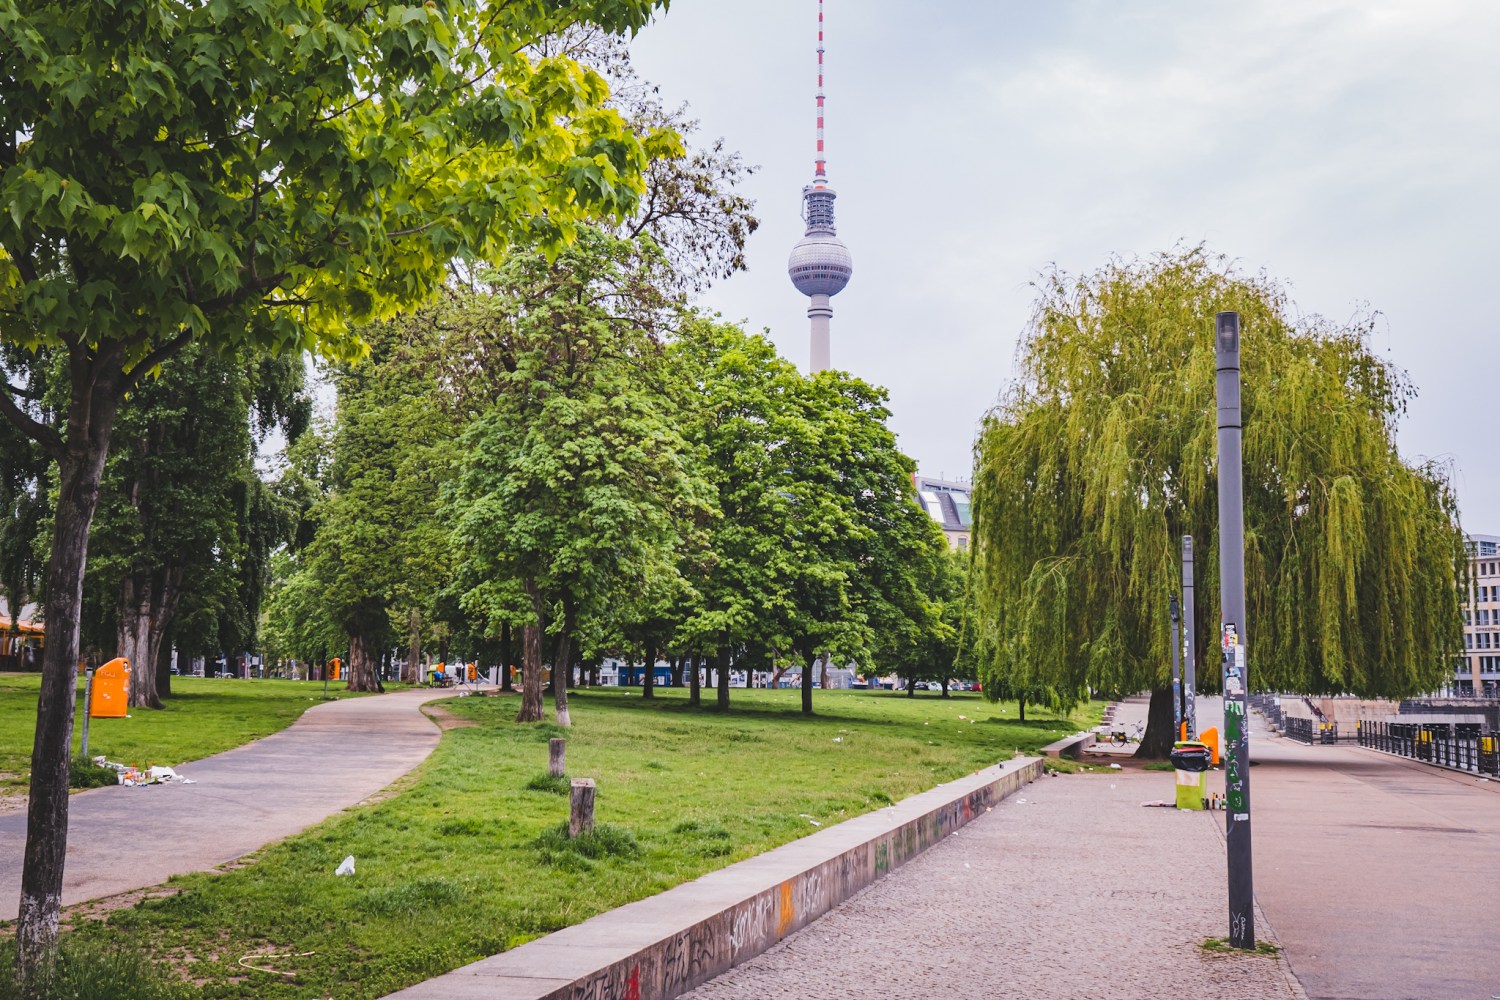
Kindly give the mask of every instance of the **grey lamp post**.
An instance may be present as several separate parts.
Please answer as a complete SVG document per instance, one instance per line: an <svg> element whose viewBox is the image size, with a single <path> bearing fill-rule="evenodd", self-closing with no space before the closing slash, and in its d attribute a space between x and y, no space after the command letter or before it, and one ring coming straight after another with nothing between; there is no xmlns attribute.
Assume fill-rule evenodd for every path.
<svg viewBox="0 0 1500 1000"><path fill-rule="evenodd" d="M1226 839L1228 872L1229 940L1233 947L1248 949L1255 947L1251 835L1249 754L1246 711L1247 671L1244 577L1244 544L1240 385L1240 333L1238 312L1219 312L1216 318L1216 375L1219 527L1220 537L1221 637L1225 724Z"/></svg>

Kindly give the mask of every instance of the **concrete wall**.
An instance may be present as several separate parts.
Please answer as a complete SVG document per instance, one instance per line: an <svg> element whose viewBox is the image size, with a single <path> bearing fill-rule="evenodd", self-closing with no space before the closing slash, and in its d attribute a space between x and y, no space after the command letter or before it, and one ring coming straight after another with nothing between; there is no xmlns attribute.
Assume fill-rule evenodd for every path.
<svg viewBox="0 0 1500 1000"><path fill-rule="evenodd" d="M668 1000L763 952L1041 775L1039 758L1018 758L875 811L638 902L617 909L394 995L405 1000L607 1000Z"/></svg>

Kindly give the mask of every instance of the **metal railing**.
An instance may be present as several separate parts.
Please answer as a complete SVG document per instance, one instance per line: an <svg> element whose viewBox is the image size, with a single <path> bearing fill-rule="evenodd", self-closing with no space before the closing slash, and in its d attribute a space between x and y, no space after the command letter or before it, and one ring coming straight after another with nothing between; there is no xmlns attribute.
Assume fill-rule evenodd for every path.
<svg viewBox="0 0 1500 1000"><path fill-rule="evenodd" d="M1267 694L1258 694L1249 696L1248 701L1250 708L1261 713L1274 728L1279 729L1284 727L1283 715L1278 703L1278 699L1275 695Z"/></svg>
<svg viewBox="0 0 1500 1000"><path fill-rule="evenodd" d="M1500 776L1500 732L1480 733L1469 731L1472 727L1457 727L1444 724L1386 723L1362 721L1358 724L1358 741L1361 746L1466 772Z"/></svg>

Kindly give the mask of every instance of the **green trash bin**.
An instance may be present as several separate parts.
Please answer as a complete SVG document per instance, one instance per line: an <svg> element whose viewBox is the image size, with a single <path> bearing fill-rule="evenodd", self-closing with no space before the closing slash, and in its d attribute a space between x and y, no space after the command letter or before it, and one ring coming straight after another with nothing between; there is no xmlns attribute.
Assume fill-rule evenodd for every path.
<svg viewBox="0 0 1500 1000"><path fill-rule="evenodd" d="M1176 781L1176 804L1179 809L1202 810L1207 796L1207 773L1211 764L1212 751L1207 744L1194 741L1175 742L1169 758L1174 766Z"/></svg>

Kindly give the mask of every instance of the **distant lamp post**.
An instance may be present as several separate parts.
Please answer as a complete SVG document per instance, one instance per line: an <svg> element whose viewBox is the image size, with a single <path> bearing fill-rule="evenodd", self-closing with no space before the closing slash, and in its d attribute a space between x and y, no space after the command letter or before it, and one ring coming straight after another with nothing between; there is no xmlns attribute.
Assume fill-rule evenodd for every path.
<svg viewBox="0 0 1500 1000"><path fill-rule="evenodd" d="M1184 717L1182 676L1180 670L1180 613L1177 595L1173 593L1170 598L1171 643L1172 651L1172 696L1174 715L1174 740L1184 739L1183 728Z"/></svg>

